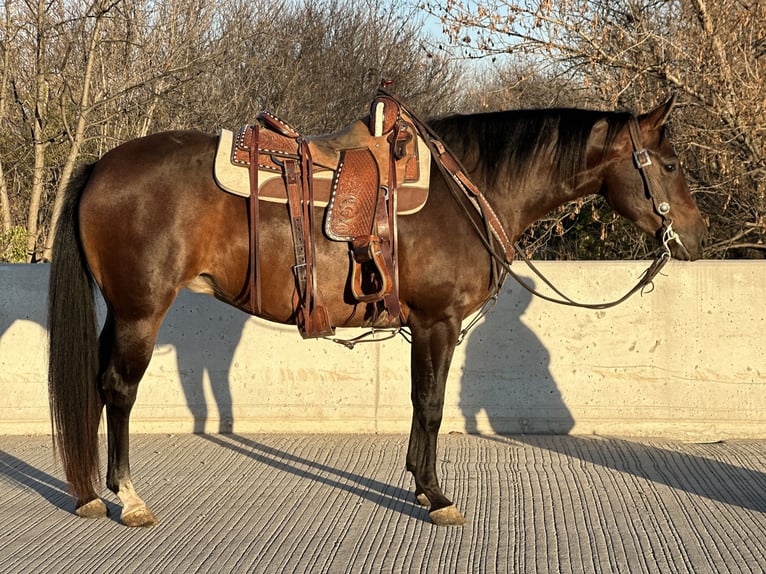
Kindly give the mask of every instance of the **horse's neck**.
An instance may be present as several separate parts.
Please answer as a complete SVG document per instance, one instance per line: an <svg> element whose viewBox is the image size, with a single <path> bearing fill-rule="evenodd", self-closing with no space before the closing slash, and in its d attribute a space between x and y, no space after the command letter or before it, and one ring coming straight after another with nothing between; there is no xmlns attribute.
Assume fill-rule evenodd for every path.
<svg viewBox="0 0 766 574"><path fill-rule="evenodd" d="M513 125L513 121L522 121L518 114L508 115L504 112L493 114L457 117L436 125L437 129L443 129L448 145L454 146L461 161L469 167L469 175L482 191L502 221L507 235L516 240L528 226L562 204L599 191L603 179L602 152L609 126L608 120L598 120L591 126L583 149L579 139L572 138L562 144L558 143L559 133L550 133L541 139L550 142L538 144L538 149L530 154L514 154L515 146L528 144L537 138L520 137ZM496 123L516 134L507 141L497 135ZM528 124L531 129L550 129L537 115L538 125L534 128L535 122ZM573 146L562 157L558 145ZM586 164L581 167L567 167L566 162L580 163ZM569 127L585 127L589 122L584 121ZM579 159L571 155L584 153L586 157ZM497 150L505 150L506 158Z"/></svg>
<svg viewBox="0 0 766 574"><path fill-rule="evenodd" d="M497 212L506 227L506 232L513 240L517 239L527 227L550 212L566 203L598 192L602 182L600 166L594 166L579 173L570 181L554 181L549 177L552 172L549 162L540 160L530 174L522 181L510 177L498 178L486 188L486 196Z"/></svg>

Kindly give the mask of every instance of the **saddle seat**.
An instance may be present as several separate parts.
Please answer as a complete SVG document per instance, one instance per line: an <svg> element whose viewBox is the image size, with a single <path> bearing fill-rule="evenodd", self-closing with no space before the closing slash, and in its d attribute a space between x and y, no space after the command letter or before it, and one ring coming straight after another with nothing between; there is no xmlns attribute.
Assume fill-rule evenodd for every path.
<svg viewBox="0 0 766 574"><path fill-rule="evenodd" d="M324 235L332 240L349 242L352 262L349 281L351 292L357 301L372 305L371 322L378 326L397 327L401 324L398 288L396 217L419 211L427 201L431 154L406 113L393 99L380 94L373 102L370 115L333 134L303 137L287 123L266 112L258 114L259 124L242 126L236 133L222 129L216 153L214 175L219 186L226 191L249 198L251 247L250 299L254 310L260 310L260 289L257 250L258 204L262 201L279 202L288 204L296 259L294 307L299 330L304 337L319 337L334 334L316 283L314 263L313 207L325 208Z"/></svg>

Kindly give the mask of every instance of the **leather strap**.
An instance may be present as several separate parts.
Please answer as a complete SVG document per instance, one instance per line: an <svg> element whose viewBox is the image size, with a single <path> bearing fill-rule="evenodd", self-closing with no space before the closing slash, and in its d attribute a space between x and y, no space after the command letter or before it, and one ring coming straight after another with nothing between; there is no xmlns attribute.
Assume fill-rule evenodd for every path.
<svg viewBox="0 0 766 574"><path fill-rule="evenodd" d="M258 238L259 222L258 175L258 153L259 129L258 125L252 125L249 151L250 159L249 173L250 183L250 196L248 200L249 224L249 247L250 259L249 272L250 308L253 313L261 314L262 308L261 276Z"/></svg>
<svg viewBox="0 0 766 574"><path fill-rule="evenodd" d="M296 286L294 301L296 321L299 331L304 338L313 338L333 335L335 331L332 327L316 281L313 210L312 160L308 145L304 138L300 138L298 148L301 165L299 174L298 161L287 157L283 162L296 263L293 269ZM302 190L299 194L299 176Z"/></svg>
<svg viewBox="0 0 766 574"><path fill-rule="evenodd" d="M289 214L293 239L295 262L293 269L298 295L301 301L305 300L306 270L305 239L303 230L304 224L301 198L298 192L298 177L296 159L283 159L284 174L287 191Z"/></svg>
<svg viewBox="0 0 766 574"><path fill-rule="evenodd" d="M504 260L509 263L513 262L514 254L514 247L496 213L485 197L466 174L464 169L456 158L449 152L441 141L437 139L431 139L430 142L436 152L439 163L457 183L459 187L474 206L484 217L491 233L499 242L503 252Z"/></svg>
<svg viewBox="0 0 766 574"><path fill-rule="evenodd" d="M647 197L652 201L653 210L661 219L664 227L668 226L670 205L667 198L659 198L657 192L662 189L661 183L657 182L652 172L646 169L653 164L648 149L644 147L639 123L637 118L632 114L628 121L629 133L633 150L633 155L634 165L641 175Z"/></svg>
<svg viewBox="0 0 766 574"><path fill-rule="evenodd" d="M398 250L397 205L398 189L397 170L396 166L400 134L401 120L395 122L393 132L389 137L390 146L389 159L389 188L385 194L379 192L379 207L376 213L378 221L378 234L384 243L383 255L387 269L391 271L392 290L384 298L384 304L392 320L398 321L401 313L401 308L399 297Z"/></svg>
<svg viewBox="0 0 766 574"><path fill-rule="evenodd" d="M315 259L314 224L313 214L314 210L312 168L312 161L309 148L305 139L299 138L299 154L301 158L301 172L303 199L302 203L303 235L303 242L305 249L305 290L304 294L305 304L310 313L313 309L316 301L316 276Z"/></svg>

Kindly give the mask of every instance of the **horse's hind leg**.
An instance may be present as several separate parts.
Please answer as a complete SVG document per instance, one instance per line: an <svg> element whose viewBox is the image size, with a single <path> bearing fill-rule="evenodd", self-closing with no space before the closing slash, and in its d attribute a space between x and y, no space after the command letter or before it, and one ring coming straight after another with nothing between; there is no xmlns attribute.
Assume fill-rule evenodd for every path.
<svg viewBox="0 0 766 574"><path fill-rule="evenodd" d="M152 526L157 523L156 518L135 491L131 478L129 458L129 417L136 398L138 386L151 358L157 333L162 316L128 321L116 319L110 311L101 338L101 359L103 368L101 384L107 415L108 458L107 487L117 495L122 504L121 522L128 526Z"/></svg>

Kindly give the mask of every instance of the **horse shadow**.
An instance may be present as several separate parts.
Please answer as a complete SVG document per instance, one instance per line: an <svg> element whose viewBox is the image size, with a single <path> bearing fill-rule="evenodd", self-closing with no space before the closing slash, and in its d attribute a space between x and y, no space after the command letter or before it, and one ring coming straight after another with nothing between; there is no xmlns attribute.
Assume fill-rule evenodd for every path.
<svg viewBox="0 0 766 574"><path fill-rule="evenodd" d="M233 406L231 392L231 372L234 362L234 355L242 337L244 327L249 318L247 314L230 308L209 296L182 291L168 313L160 329L156 345L161 353L163 346L172 346L175 350L178 375L188 408L193 418L193 433L205 433L209 414L208 400L205 395L205 373L210 380L210 388L219 416L219 433L232 433L234 426Z"/></svg>
<svg viewBox="0 0 766 574"><path fill-rule="evenodd" d="M493 434L567 434L573 428L574 420L562 398L549 367L550 355L543 344L531 329L524 324L522 317L530 304L532 295L521 287L505 291L498 300L496 306L470 334L466 342L466 359L460 389L460 408L464 417L467 432L474 434L486 428L487 421Z"/></svg>
<svg viewBox="0 0 766 574"><path fill-rule="evenodd" d="M35 491L45 500L56 507L63 507L69 500L68 488L66 483L35 467L23 460L3 450L0 450L0 480L13 482Z"/></svg>
<svg viewBox="0 0 766 574"><path fill-rule="evenodd" d="M74 503L67 484L63 481L17 457L6 451L0 449L0 481L17 485L22 490L30 490L38 494L44 500L54 507L62 509L69 508L73 509ZM121 514L117 503L104 499L109 515L117 517Z"/></svg>
<svg viewBox="0 0 766 574"><path fill-rule="evenodd" d="M219 432L232 432L234 423L232 412L231 385L229 377L235 350L241 338L244 326L249 317L245 313L227 311L226 306L205 295L182 292L172 306L158 336L155 353L163 353L163 347L171 346L175 349L179 378L188 408L193 418L195 434L205 432L209 413L208 402L204 392L204 373L208 374L210 386L219 414ZM65 508L71 503L66 483L36 468L5 451L0 450L0 479L17 483L20 487L33 489L54 506ZM46 309L44 305L25 306L7 302L0 313L0 341L17 322L29 322L47 330ZM17 285L18 290L31 292L40 291L42 278L36 265L32 273L22 274L22 278L29 278L29 284ZM97 295L99 318L102 323L105 313L102 300ZM115 505L111 510L114 516Z"/></svg>
<svg viewBox="0 0 766 574"><path fill-rule="evenodd" d="M308 478L313 482L334 488L370 502L379 507L423 521L427 521L427 509L416 504L412 491L388 482L384 482L291 453L259 442L252 438L233 433L225 435L202 435L204 439L218 446L250 459L258 463L301 478Z"/></svg>
<svg viewBox="0 0 766 574"><path fill-rule="evenodd" d="M554 452L566 457L579 459L587 464L599 466L671 488L675 490L716 502L760 513L766 513L766 473L760 470L737 465L710 457L715 455L717 450L727 450L727 445L723 441L711 444L684 445L683 452L672 447L663 448L644 442L613 438L574 436L565 441L553 440L548 436L528 436L498 437L510 445L515 441ZM690 449L704 452L705 456L689 453Z"/></svg>
<svg viewBox="0 0 766 574"><path fill-rule="evenodd" d="M177 371L187 406L193 418L193 429L196 434L205 432L209 414L208 400L204 391L204 375L209 375L210 389L219 413L219 432L225 433L232 432L234 423L232 406L230 374L235 351L240 341L248 315L231 309L209 296L182 291L173 304L161 326L155 346L155 354L161 354L172 346L176 355ZM9 304L3 306L3 311L0 315L0 340L19 321L26 321L47 329L46 309L44 305L23 306ZM105 311L103 301L97 296L100 323L104 322Z"/></svg>
<svg viewBox="0 0 766 574"><path fill-rule="evenodd" d="M660 484L711 500L759 512L766 512L766 473L690 452L654 446L644 442L610 438L571 435L575 420L564 399L549 368L551 356L541 341L521 320L531 300L531 295L521 287L515 287L500 298L497 307L467 339L466 366L461 382L460 404L467 431L474 434L483 431L480 415L485 413L489 434L483 433L485 439L497 441L510 447L522 443ZM546 435L569 435L566 439ZM502 356L498 356L498 348L503 349Z"/></svg>
<svg viewBox="0 0 766 574"><path fill-rule="evenodd" d="M45 301L47 290L47 281L48 275L40 273L42 266L26 264L3 264L0 276L3 280L0 284L0 341L16 322L23 321L31 322L45 329L47 328L47 311L45 303L40 305L40 301ZM15 267L22 268L28 271L13 276L13 289L5 285L6 275ZM22 303L12 298L14 293L22 293L29 294L29 299ZM40 284L44 281L44 287Z"/></svg>

